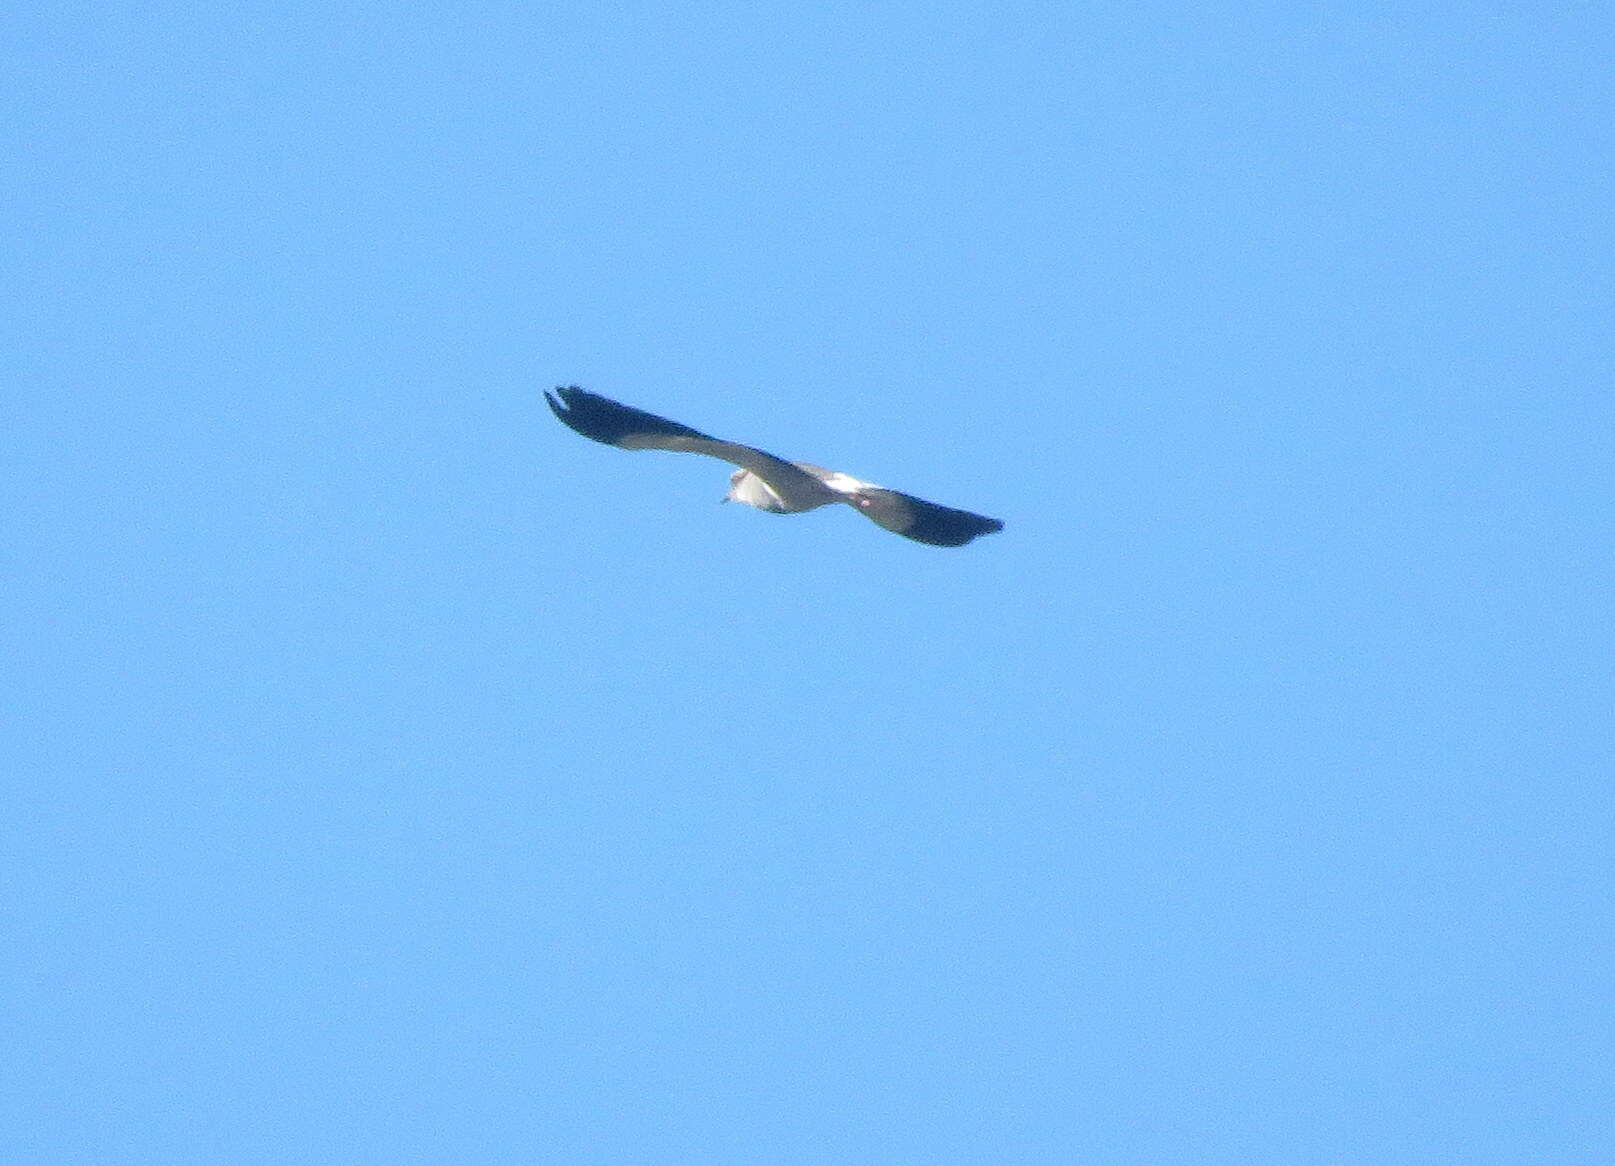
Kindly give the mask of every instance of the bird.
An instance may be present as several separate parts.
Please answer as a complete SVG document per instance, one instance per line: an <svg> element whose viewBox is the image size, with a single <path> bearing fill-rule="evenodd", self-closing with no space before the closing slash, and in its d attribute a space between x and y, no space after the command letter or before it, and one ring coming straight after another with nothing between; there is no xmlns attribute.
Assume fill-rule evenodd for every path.
<svg viewBox="0 0 1615 1166"><path fill-rule="evenodd" d="M835 503L846 503L883 528L920 543L941 547L961 547L979 536L1003 529L1001 520L934 503L810 463L787 461L754 447L718 439L684 425L570 384L543 394L555 415L572 430L595 441L629 450L653 449L704 454L740 467L730 475L730 488L723 501L736 501L770 513L797 514Z"/></svg>

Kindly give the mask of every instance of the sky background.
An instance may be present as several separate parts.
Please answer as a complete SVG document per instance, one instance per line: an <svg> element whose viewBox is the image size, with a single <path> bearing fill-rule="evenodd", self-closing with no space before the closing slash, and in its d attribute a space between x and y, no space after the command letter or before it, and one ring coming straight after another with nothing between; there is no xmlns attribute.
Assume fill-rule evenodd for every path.
<svg viewBox="0 0 1615 1166"><path fill-rule="evenodd" d="M18 1163L905 1162L1588 1162L1615 1161L1612 585L1615 34L1601 4L753 4L32 5L0 26L6 308L0 314L1 900L0 1159ZM554 422L540 391L574 382L713 433L1005 519L1006 531L953 551L911 544L838 507L788 519L721 505L727 466L587 443Z"/></svg>

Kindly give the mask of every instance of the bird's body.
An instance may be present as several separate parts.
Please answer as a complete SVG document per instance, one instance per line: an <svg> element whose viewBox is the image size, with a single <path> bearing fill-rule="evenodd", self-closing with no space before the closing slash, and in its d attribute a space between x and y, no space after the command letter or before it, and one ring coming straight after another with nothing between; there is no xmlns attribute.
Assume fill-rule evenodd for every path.
<svg viewBox="0 0 1615 1166"><path fill-rule="evenodd" d="M842 495L826 484L823 478L805 463L791 462L792 466L804 473L800 475L788 476L775 473L772 481L749 469L739 469L730 474L730 489L724 500L740 502L768 512L781 514L800 513L846 500Z"/></svg>
<svg viewBox="0 0 1615 1166"><path fill-rule="evenodd" d="M803 476L783 477L775 473L774 483L750 469L739 469L730 475L730 490L724 501L737 501L773 513L799 513L833 504L852 501L850 496L862 489L880 488L842 473L803 462L790 462L792 466L803 472Z"/></svg>
<svg viewBox="0 0 1615 1166"><path fill-rule="evenodd" d="M580 435L625 449L658 449L706 454L736 465L727 498L772 513L799 513L840 502L849 504L886 529L932 546L962 546L977 536L1003 529L999 520L932 503L805 462L788 462L756 448L716 439L688 427L573 386L566 386L545 397L557 417Z"/></svg>

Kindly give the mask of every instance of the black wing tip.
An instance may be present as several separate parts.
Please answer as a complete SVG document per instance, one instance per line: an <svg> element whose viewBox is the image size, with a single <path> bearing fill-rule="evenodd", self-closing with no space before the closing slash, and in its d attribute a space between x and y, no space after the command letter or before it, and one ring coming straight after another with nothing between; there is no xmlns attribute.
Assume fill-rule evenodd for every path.
<svg viewBox="0 0 1615 1166"><path fill-rule="evenodd" d="M681 436L705 437L696 430L573 385L557 386L553 393L546 392L545 397L552 410L561 421L580 435L605 444L620 445L625 438L638 435Z"/></svg>
<svg viewBox="0 0 1615 1166"><path fill-rule="evenodd" d="M1003 530L1005 524L998 519L930 502L910 494L879 487L861 489L852 499L860 512L881 527L916 542L939 547L960 547L983 535Z"/></svg>
<svg viewBox="0 0 1615 1166"><path fill-rule="evenodd" d="M582 389L576 385L564 385L544 394L546 401L557 418L580 435L603 443L614 444L622 435L624 428L619 410L626 408L617 403Z"/></svg>
<svg viewBox="0 0 1615 1166"><path fill-rule="evenodd" d="M616 405L616 403L573 384L556 386L553 392L545 391L544 397L556 414L564 418L566 413L580 407L587 409L591 403L599 402L608 405Z"/></svg>
<svg viewBox="0 0 1615 1166"><path fill-rule="evenodd" d="M570 397L574 394L579 394L585 392L575 385L556 386L553 392L545 391L543 395L547 403L556 416L565 422L571 407Z"/></svg>
<svg viewBox="0 0 1615 1166"><path fill-rule="evenodd" d="M993 519L991 525L984 525L962 530L939 533L929 533L909 532L908 537L927 544L942 547L963 547L979 537L1003 530L1003 524Z"/></svg>
<svg viewBox="0 0 1615 1166"><path fill-rule="evenodd" d="M906 529L899 532L908 538L930 545L944 547L961 547L979 537L1001 531L1005 526L1001 520L969 512L929 503L916 509L916 520Z"/></svg>

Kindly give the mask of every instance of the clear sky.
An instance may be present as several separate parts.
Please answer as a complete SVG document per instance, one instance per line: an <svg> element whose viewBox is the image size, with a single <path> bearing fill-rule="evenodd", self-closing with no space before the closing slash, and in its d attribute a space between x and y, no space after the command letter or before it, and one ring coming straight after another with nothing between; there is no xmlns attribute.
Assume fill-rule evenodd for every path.
<svg viewBox="0 0 1615 1166"><path fill-rule="evenodd" d="M1612 528L1612 23L1602 4L696 3L45 4L5 16L0 441L3 985L0 1159L10 1164L1615 1162ZM551 418L540 391L574 382L711 432L1005 519L1005 531L954 551L908 543L840 507L788 519L720 504L727 466L585 442Z"/></svg>

